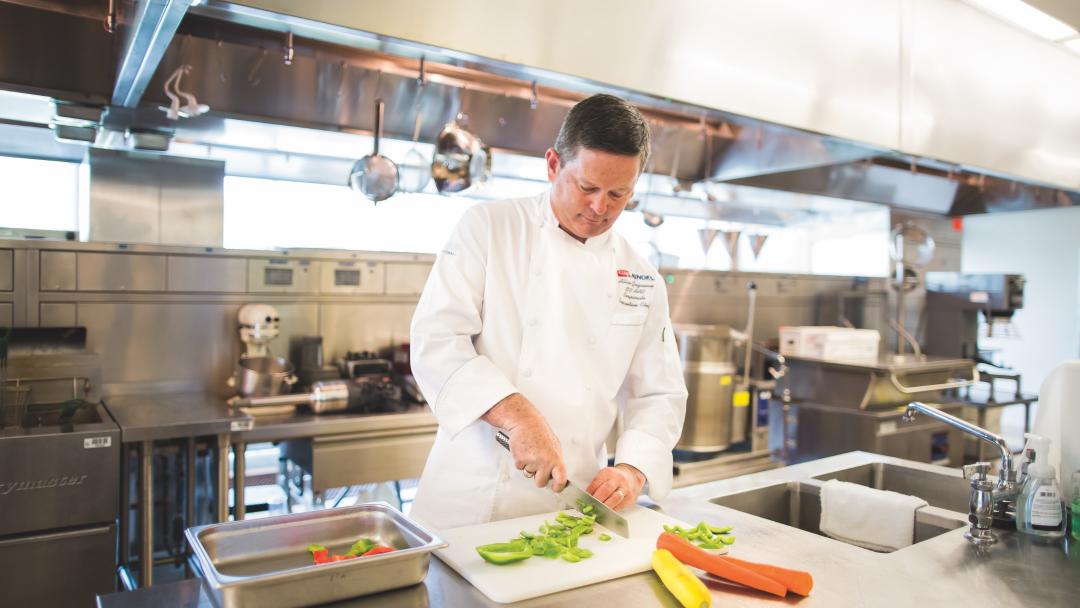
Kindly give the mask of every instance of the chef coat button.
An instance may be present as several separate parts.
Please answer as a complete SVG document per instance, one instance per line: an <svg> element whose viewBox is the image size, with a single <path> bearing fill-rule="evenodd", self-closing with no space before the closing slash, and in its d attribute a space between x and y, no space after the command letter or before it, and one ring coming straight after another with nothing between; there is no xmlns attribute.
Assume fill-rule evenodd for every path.
<svg viewBox="0 0 1080 608"><path fill-rule="evenodd" d="M531 317L528 322L530 326L536 326L538 322L538 321L536 317Z"/></svg>
<svg viewBox="0 0 1080 608"><path fill-rule="evenodd" d="M596 339L594 336L590 336L588 340L589 344L593 345L596 343Z"/></svg>
<svg viewBox="0 0 1080 608"><path fill-rule="evenodd" d="M540 276L541 272L542 272L540 267L538 267L534 269L533 274L536 276Z"/></svg>
<svg viewBox="0 0 1080 608"><path fill-rule="evenodd" d="M531 375L531 369L527 368L523 370L522 369L521 375L526 378L529 378Z"/></svg>
<svg viewBox="0 0 1080 608"><path fill-rule="evenodd" d="M613 296L614 295L610 292L607 292L606 295L608 298L612 298Z"/></svg>

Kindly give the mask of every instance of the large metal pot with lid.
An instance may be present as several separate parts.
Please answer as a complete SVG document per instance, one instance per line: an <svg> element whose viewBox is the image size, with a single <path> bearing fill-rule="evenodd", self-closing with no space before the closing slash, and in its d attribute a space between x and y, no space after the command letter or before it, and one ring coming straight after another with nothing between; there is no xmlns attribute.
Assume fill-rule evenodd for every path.
<svg viewBox="0 0 1080 608"><path fill-rule="evenodd" d="M682 435L675 449L703 453L718 452L727 449L732 442L733 402L736 380L736 368L734 360L735 340L732 328L722 325L695 325L683 324L674 326L688 392L686 415Z"/></svg>

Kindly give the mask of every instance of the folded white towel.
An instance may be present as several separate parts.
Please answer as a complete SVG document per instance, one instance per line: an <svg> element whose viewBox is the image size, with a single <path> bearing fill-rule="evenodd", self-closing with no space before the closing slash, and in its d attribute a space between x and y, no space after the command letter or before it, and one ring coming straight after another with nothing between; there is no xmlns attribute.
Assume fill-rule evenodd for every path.
<svg viewBox="0 0 1080 608"><path fill-rule="evenodd" d="M914 536L915 511L927 505L926 501L914 496L875 489L834 479L824 482L821 491L821 509L820 530L825 534L838 540L881 552L894 551L913 544Z"/></svg>

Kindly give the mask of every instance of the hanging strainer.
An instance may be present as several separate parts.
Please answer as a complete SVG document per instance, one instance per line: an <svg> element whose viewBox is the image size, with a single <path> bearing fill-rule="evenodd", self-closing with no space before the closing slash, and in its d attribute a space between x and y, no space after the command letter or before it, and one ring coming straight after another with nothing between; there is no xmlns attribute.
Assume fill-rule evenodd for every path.
<svg viewBox="0 0 1080 608"><path fill-rule="evenodd" d="M418 143L422 122L422 107L417 103L412 146L405 156L401 168L401 187L403 191L415 193L423 191L431 181L430 159L420 150Z"/></svg>

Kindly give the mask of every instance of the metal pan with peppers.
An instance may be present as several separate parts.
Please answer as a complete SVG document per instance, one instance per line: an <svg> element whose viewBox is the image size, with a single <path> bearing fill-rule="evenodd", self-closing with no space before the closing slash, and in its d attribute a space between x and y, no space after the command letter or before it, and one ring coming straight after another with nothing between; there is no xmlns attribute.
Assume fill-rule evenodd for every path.
<svg viewBox="0 0 1080 608"><path fill-rule="evenodd" d="M348 551L342 554L332 554L327 547L317 544L308 545L307 549L311 554L315 564L329 563L393 552L394 548L376 543L373 539L361 538L352 545Z"/></svg>

